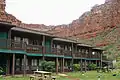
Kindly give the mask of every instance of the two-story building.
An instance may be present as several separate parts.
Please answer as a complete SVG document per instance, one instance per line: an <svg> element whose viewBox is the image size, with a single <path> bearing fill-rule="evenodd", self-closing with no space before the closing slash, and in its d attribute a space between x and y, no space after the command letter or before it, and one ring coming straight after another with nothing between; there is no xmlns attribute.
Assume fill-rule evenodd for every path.
<svg viewBox="0 0 120 80"><path fill-rule="evenodd" d="M73 69L72 67L74 63L79 63L81 66L81 71L85 70L83 71L89 70L87 66L90 63L96 63L98 67L102 65L101 59L102 55L102 50L95 48L92 47L92 46L80 43L77 42L77 41L65 38L58 37L41 31L38 31L24 28L17 26L11 25L10 23L2 22L0 24L0 66L4 68L5 70L5 74L13 74L11 75L18 74L23 74L30 73L39 68L40 65L41 67L41 63L39 63L43 60L51 61L55 61L56 65L56 73L61 72L68 71L72 71Z"/></svg>

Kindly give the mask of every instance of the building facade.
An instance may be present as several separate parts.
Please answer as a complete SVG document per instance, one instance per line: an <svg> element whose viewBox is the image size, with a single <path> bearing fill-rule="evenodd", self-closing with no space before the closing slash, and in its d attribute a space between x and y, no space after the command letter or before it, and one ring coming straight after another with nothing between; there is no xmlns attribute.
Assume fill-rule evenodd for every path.
<svg viewBox="0 0 120 80"><path fill-rule="evenodd" d="M15 74L24 74L31 73L35 70L38 69L41 64L40 62L43 60L50 61L54 61L56 64L56 73L60 72L73 71L73 67L72 69L73 64L80 64L81 66L81 71L85 71L89 70L88 65L88 64L93 63L97 64L98 67L102 66L102 54L103 50L95 48L92 47L92 46L79 43L77 43L77 41L64 38L57 37L47 33L33 30L28 29L15 26L5 22L1 22L0 25L0 67L4 67L5 69L5 73L6 75L10 74L14 75Z"/></svg>

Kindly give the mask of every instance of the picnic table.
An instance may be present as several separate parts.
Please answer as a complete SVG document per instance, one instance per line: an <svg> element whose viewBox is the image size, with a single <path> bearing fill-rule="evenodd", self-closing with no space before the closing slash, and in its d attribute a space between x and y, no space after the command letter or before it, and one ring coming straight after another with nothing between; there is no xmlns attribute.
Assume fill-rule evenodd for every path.
<svg viewBox="0 0 120 80"><path fill-rule="evenodd" d="M41 80L52 80L52 73L51 72L41 71L34 71L34 76L31 76L32 79L32 77L35 78L30 80L32 80L36 79Z"/></svg>

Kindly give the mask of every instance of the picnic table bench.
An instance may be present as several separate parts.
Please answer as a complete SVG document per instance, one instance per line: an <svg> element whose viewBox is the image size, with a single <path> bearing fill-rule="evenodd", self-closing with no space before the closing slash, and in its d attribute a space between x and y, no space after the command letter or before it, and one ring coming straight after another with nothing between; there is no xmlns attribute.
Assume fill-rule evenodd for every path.
<svg viewBox="0 0 120 80"><path fill-rule="evenodd" d="M51 72L41 71L34 71L34 75L32 75L30 76L30 80L55 80L56 78L54 75L53 77Z"/></svg>

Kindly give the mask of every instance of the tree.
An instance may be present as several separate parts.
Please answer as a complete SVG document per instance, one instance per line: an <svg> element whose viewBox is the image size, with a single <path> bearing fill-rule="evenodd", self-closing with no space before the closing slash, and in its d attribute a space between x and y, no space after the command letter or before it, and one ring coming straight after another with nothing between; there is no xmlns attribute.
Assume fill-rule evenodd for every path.
<svg viewBox="0 0 120 80"><path fill-rule="evenodd" d="M42 60L41 65L42 70L47 71L54 72L55 70L55 62L51 61L43 61Z"/></svg>
<svg viewBox="0 0 120 80"><path fill-rule="evenodd" d="M74 71L79 71L80 69L80 64L73 64L73 67Z"/></svg>

